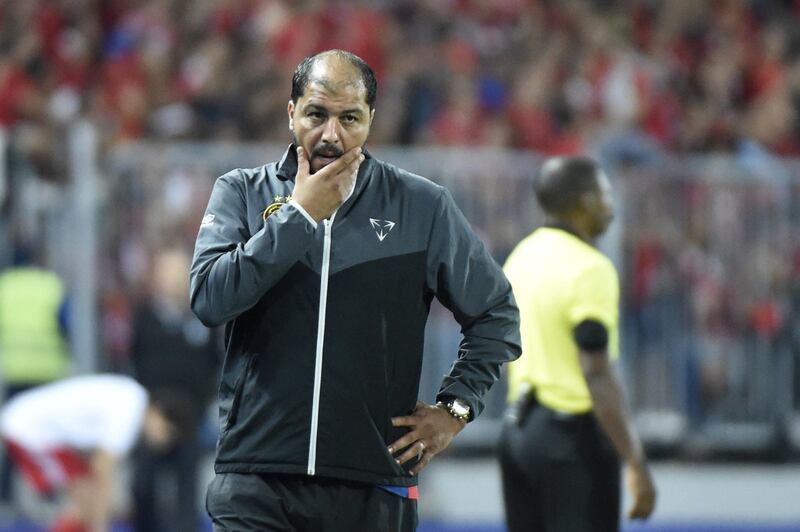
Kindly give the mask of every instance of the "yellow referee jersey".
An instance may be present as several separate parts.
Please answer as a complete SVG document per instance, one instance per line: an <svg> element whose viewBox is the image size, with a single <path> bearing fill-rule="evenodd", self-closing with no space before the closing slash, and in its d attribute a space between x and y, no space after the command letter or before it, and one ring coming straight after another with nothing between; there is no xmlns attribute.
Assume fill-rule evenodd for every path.
<svg viewBox="0 0 800 532"><path fill-rule="evenodd" d="M505 263L504 270L511 283L520 314L521 332L523 353L519 359L509 364L509 401L514 402L524 388L533 387L540 403L555 410L571 413L583 413L592 409L591 399L579 362L577 345L573 338L573 328L588 318L606 325L609 335L608 351L611 358L618 358L618 321L619 283L616 270L611 261L596 249L576 236L562 229L551 227L543 227L536 230L518 244Z"/></svg>

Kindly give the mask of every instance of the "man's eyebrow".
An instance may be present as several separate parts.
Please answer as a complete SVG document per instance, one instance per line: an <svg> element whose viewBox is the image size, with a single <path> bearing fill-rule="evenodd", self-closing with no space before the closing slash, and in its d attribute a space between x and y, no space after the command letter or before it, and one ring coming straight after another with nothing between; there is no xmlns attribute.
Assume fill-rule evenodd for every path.
<svg viewBox="0 0 800 532"><path fill-rule="evenodd" d="M323 106L318 104L312 103L307 103L304 107L304 111L322 111L327 112L327 109Z"/></svg>
<svg viewBox="0 0 800 532"><path fill-rule="evenodd" d="M326 107L320 104L312 103L307 103L303 108L304 111L321 111L327 113L330 111ZM361 116L364 114L362 109L358 108L352 108L350 109L346 109L340 112L339 115L351 114Z"/></svg>

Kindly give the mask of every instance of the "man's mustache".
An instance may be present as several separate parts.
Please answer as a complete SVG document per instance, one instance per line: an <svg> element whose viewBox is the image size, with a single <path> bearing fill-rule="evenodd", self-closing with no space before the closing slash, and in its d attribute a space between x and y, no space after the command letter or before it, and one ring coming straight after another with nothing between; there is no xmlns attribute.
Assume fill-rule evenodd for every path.
<svg viewBox="0 0 800 532"><path fill-rule="evenodd" d="M328 157L341 157L344 153L342 149L336 146L330 145L326 146L324 145L314 149L312 153L312 158L317 156Z"/></svg>

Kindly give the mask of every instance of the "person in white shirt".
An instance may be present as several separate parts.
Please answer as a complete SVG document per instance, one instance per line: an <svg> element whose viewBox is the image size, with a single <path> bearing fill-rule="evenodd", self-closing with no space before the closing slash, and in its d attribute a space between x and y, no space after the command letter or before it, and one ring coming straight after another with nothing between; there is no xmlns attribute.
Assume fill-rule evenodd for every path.
<svg viewBox="0 0 800 532"><path fill-rule="evenodd" d="M149 446L168 447L177 435L179 423L175 423L171 408L158 400L149 398L146 390L133 379L119 375L87 375L69 378L34 388L15 396L0 410L0 432L11 457L25 477L41 495L52 495L63 489L67 491L67 504L52 530L98 532L108 532L111 520L111 487L117 462L129 453L141 436Z"/></svg>

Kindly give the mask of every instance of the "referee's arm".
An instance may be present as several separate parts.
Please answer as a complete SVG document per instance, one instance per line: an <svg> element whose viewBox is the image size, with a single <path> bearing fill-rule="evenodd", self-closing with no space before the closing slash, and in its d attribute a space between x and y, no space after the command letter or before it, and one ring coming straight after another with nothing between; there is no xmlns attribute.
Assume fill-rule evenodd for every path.
<svg viewBox="0 0 800 532"><path fill-rule="evenodd" d="M632 519L645 519L650 516L655 506L656 494L654 483L648 469L643 448L635 432L625 401L619 381L611 365L607 350L608 332L603 324L593 320L585 320L574 328L574 338L579 348L580 365L588 387L593 404L594 414L600 425L609 438L625 466L626 481L634 502L627 515Z"/></svg>

